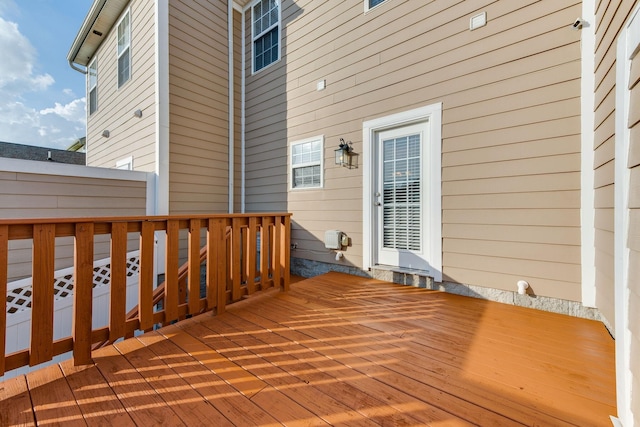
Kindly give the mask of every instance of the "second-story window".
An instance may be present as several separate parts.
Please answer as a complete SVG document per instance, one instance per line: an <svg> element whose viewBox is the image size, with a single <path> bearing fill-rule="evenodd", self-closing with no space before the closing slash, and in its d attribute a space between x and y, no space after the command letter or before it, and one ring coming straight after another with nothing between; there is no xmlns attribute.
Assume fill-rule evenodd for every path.
<svg viewBox="0 0 640 427"><path fill-rule="evenodd" d="M368 3L368 9L370 9L382 3L387 0L366 0Z"/></svg>
<svg viewBox="0 0 640 427"><path fill-rule="evenodd" d="M95 59L89 64L88 71L88 77L89 109L89 115L93 114L97 109L98 105L97 94L97 59Z"/></svg>
<svg viewBox="0 0 640 427"><path fill-rule="evenodd" d="M253 71L256 72L279 60L280 56L280 0L258 0L252 7L252 28L253 50Z"/></svg>
<svg viewBox="0 0 640 427"><path fill-rule="evenodd" d="M117 26L117 44L118 66L118 87L120 87L130 79L131 73L131 45L130 16L130 12L127 11Z"/></svg>

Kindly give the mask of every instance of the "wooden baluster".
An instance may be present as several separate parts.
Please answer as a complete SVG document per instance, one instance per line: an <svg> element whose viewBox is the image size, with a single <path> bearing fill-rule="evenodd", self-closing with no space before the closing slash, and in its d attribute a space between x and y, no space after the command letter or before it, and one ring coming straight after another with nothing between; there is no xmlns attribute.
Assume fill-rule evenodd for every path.
<svg viewBox="0 0 640 427"><path fill-rule="evenodd" d="M92 307L94 241L94 223L78 223L75 227L74 264L73 329L73 345L74 365L78 366L92 363L91 357Z"/></svg>
<svg viewBox="0 0 640 427"><path fill-rule="evenodd" d="M205 280L207 289L207 309L210 310L217 306L218 299L217 284L217 257L218 234L216 228L218 227L218 223L212 218L207 221L207 259L206 261L207 267Z"/></svg>
<svg viewBox="0 0 640 427"><path fill-rule="evenodd" d="M118 339L125 336L126 330L126 290L127 270L126 266L127 262L127 222L119 222L111 224L111 253L110 272L111 276L110 283L110 306L109 329L109 341L114 342Z"/></svg>
<svg viewBox="0 0 640 427"><path fill-rule="evenodd" d="M257 218L253 216L249 218L248 232L247 235L248 237L247 250L245 254L247 265L247 291L249 295L255 292L256 278L256 263L257 241Z"/></svg>
<svg viewBox="0 0 640 427"><path fill-rule="evenodd" d="M154 276L154 247L155 241L154 228L154 223L149 221L144 221L141 223L140 246L140 259L139 292L139 313L140 329L145 330L149 330L154 326L153 317L153 298Z"/></svg>
<svg viewBox="0 0 640 427"><path fill-rule="evenodd" d="M216 314L220 314L225 311L226 301L227 264L226 259L226 227L225 220L211 218L208 223L208 230L207 243L208 247L207 256L207 297L210 307L216 307Z"/></svg>
<svg viewBox="0 0 640 427"><path fill-rule="evenodd" d="M0 296L2 300L0 307L0 376L4 375L5 369L6 336L6 310L7 312L6 303L7 293L8 271L8 225L0 225Z"/></svg>
<svg viewBox="0 0 640 427"><path fill-rule="evenodd" d="M282 230L281 237L281 264L282 272L281 289L288 292L290 284L290 254L291 250L290 241L290 224L291 218L287 215L282 218L283 221L281 225Z"/></svg>
<svg viewBox="0 0 640 427"><path fill-rule="evenodd" d="M231 268L232 290L232 301L238 301L241 297L241 243L241 224L240 219L234 217L232 220L232 235L231 258Z"/></svg>
<svg viewBox="0 0 640 427"><path fill-rule="evenodd" d="M33 289L32 298L31 341L29 365L33 366L51 360L53 355L54 277L55 237L55 224L33 224L33 256L32 277Z"/></svg>
<svg viewBox="0 0 640 427"><path fill-rule="evenodd" d="M260 250L261 254L260 265L261 272L260 273L261 279L260 281L262 290L266 289L269 278L269 252L270 244L269 246L270 236L270 226L269 226L271 218L269 217L263 217L262 220Z"/></svg>
<svg viewBox="0 0 640 427"><path fill-rule="evenodd" d="M281 250L282 229L281 225L282 221L282 216L276 216L274 223L274 232L272 244L272 257L273 279L273 287L281 286L282 268L282 258L283 254Z"/></svg>
<svg viewBox="0 0 640 427"><path fill-rule="evenodd" d="M165 322L170 322L178 319L179 315L178 309L179 295L178 273L179 267L179 221L175 220L168 220L166 233L165 288L164 308L165 312Z"/></svg>
<svg viewBox="0 0 640 427"><path fill-rule="evenodd" d="M189 298L189 313L196 314L199 312L200 288L200 232L201 224L199 219L191 219L189 227L188 244L188 276Z"/></svg>

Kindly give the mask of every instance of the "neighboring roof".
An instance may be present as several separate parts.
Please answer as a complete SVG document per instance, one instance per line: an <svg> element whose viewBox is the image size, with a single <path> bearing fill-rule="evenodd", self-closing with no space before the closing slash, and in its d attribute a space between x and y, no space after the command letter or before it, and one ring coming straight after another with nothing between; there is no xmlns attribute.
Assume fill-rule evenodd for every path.
<svg viewBox="0 0 640 427"><path fill-rule="evenodd" d="M82 165L86 165L86 154L82 152L78 152L26 145L4 142L0 142L0 157L28 160L43 161L49 161L59 163Z"/></svg>
<svg viewBox="0 0 640 427"><path fill-rule="evenodd" d="M67 56L70 66L79 71L84 72L86 71L76 67L74 63L86 67L95 54L101 44L115 24L122 12L129 2L129 0L94 0L92 5L75 39Z"/></svg>

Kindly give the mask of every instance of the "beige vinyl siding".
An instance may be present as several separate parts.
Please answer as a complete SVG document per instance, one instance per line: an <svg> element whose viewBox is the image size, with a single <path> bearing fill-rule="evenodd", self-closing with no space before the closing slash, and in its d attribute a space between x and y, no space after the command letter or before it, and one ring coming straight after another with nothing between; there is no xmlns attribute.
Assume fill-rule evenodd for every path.
<svg viewBox="0 0 640 427"><path fill-rule="evenodd" d="M155 45L154 2L132 0L129 8L131 15L131 79L118 89L117 72L117 25L114 26L97 52L98 70L98 110L88 117L87 130L87 165L114 168L118 160L133 156L134 169L144 171L155 171ZM142 118L137 118L132 114L139 109L143 111ZM104 129L111 133L109 139L102 136Z"/></svg>
<svg viewBox="0 0 640 427"><path fill-rule="evenodd" d="M613 327L615 320L614 295L614 238L613 234L614 224L613 216L614 198L614 176L615 162L614 157L615 135L616 49L617 40L622 27L627 20L636 2L632 0L626 0L619 2L601 1L597 2L596 11L595 91L594 167L595 173L595 219L596 229L595 238L596 260L596 306Z"/></svg>
<svg viewBox="0 0 640 427"><path fill-rule="evenodd" d="M0 171L0 218L60 218L122 216L141 216L146 214L147 181L139 176L134 180L131 172L122 171L123 179L90 177L84 176L85 168L66 168L77 172L66 174L48 170L52 168L43 167L43 173L12 171ZM31 275L31 240L27 241L11 241L9 255L9 280L11 281ZM56 256L55 269L62 269L72 265L73 251L73 240L69 238L57 238L56 243ZM109 252L108 239L96 237L95 260L107 257Z"/></svg>
<svg viewBox="0 0 640 427"><path fill-rule="evenodd" d="M169 4L169 98L170 124L169 209L171 214L226 212L228 208L228 88L227 7L226 2L192 1L176 1Z"/></svg>
<svg viewBox="0 0 640 427"><path fill-rule="evenodd" d="M336 3L309 1L283 5L283 60L269 69L247 77L247 203L251 210L286 209L294 213L293 239L302 250L293 251L292 256L334 263L334 255L325 251L322 242L325 230L339 228L351 237L354 245L345 252L347 265L362 266L362 174L362 169L349 170L333 166L333 153L341 138L353 141L355 151L362 154L362 122L438 102L443 102L442 180L444 271L445 280L512 290L519 279L529 280L535 294L580 300L580 34L567 26L582 12L579 0L502 2L492 1L419 2L392 0L364 14L361 1L352 0ZM286 148L291 142L320 134L325 135L324 190L287 191ZM469 32L469 17L481 12L487 12L487 26ZM316 92L316 82L326 79L327 89ZM564 258L550 258L546 253L565 253ZM251 55L249 34L247 56ZM531 241L535 249L524 248Z"/></svg>

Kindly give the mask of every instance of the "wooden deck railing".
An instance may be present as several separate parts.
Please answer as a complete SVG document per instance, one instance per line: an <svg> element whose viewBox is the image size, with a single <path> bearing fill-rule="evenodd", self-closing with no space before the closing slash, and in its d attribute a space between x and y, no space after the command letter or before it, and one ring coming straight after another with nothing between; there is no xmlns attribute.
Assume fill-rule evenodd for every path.
<svg viewBox="0 0 640 427"><path fill-rule="evenodd" d="M226 305L258 290L274 286L287 290L289 283L290 233L290 213L272 214L246 214L182 216L11 220L0 220L0 295L4 295L0 308L0 374L22 366L33 366L50 360L55 356L71 351L76 365L91 363L92 346L108 341L112 342L137 330L149 330L157 324L164 324L213 309L217 315L224 312ZM31 335L30 348L5 355L6 307L9 241L32 239L32 274ZM74 237L74 285L73 322L71 336L54 341L54 302L53 285L56 238ZM92 305L94 237L107 234L110 239L111 274L110 283L110 314L108 327L92 329ZM140 261L138 303L137 312L128 316L125 307L126 266L127 246L133 235L139 238ZM162 291L155 291L154 260L156 236L164 238L165 268L165 280ZM186 230L186 282L184 271L180 271L180 230ZM205 278L201 277L201 259L204 255L206 268ZM201 297L201 278L205 284ZM158 307L159 297L164 303ZM204 240L206 249L201 244Z"/></svg>

